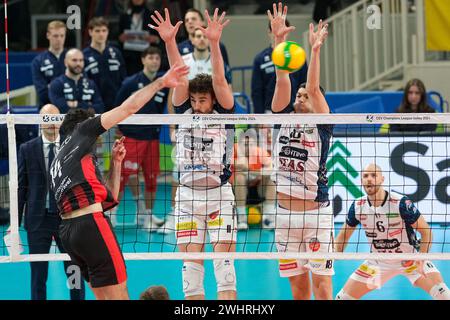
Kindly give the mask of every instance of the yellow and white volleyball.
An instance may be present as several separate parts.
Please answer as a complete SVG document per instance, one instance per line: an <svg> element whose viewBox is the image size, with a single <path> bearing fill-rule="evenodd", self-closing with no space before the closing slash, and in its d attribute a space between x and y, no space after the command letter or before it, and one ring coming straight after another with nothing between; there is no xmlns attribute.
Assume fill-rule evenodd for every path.
<svg viewBox="0 0 450 320"><path fill-rule="evenodd" d="M253 225L255 225L261 223L262 218L260 210L256 207L249 207L248 210L248 224Z"/></svg>
<svg viewBox="0 0 450 320"><path fill-rule="evenodd" d="M306 53L302 47L295 42L291 41L287 41L279 44L275 47L272 53L272 60L274 64L278 69L283 70L290 72L293 72L301 68L305 64L306 58Z"/></svg>

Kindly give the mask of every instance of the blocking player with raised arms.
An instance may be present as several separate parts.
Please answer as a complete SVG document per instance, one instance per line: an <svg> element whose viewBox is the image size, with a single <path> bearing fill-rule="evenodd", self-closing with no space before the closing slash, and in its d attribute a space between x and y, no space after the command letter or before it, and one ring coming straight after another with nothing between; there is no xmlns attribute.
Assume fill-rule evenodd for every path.
<svg viewBox="0 0 450 320"><path fill-rule="evenodd" d="M64 247L71 258L80 268L82 275L90 285L97 299L128 299L128 293L126 283L127 276L124 259L110 222L103 212L116 207L120 184L121 163L126 153L122 140L117 140L113 147L113 157L108 178L104 181L100 172L95 155L96 138L112 127L135 113L142 107L160 90L166 87L177 87L180 77L188 75L188 70L186 66L176 65L163 76L133 94L119 106L107 112L95 117L87 110L79 109L70 109L60 127L65 139L58 154L53 162L50 170L52 182L51 187L55 195L59 213L63 219L60 228L60 237Z"/></svg>
<svg viewBox="0 0 450 320"><path fill-rule="evenodd" d="M331 252L333 248L333 230L334 226L332 209L328 196L326 162L332 136L332 125L311 125L282 125L274 139L273 163L274 171L272 178L276 185L278 205L276 217L275 238L278 252ZM329 107L319 84L320 68L320 49L327 36L327 25L320 22L316 32L310 23L309 41L312 48L306 84L300 85L293 105L291 101L291 86L289 73L276 69L276 83L272 106L272 113L312 113L329 114ZM311 299L310 270L312 282L312 291L316 299L332 299L332 281L331 277L334 273L332 260L319 259L306 261L306 260L289 259L279 261L280 276L289 278L294 299ZM287 35L295 28L286 26L285 22L287 11L287 6L273 4L273 14L268 10L269 18L276 45L286 40Z"/></svg>
<svg viewBox="0 0 450 320"><path fill-rule="evenodd" d="M383 187L384 177L380 167L372 163L367 166L362 173L362 182L366 195L354 201L349 210L346 221L336 240L335 251L343 252L357 226L361 223L371 246L371 252L386 253L414 253L418 251L422 253L428 252L432 243L432 230L412 201L405 196L392 192L386 191ZM415 261L411 260L402 261L396 260L366 260L350 277L344 287L336 296L336 300L356 300L373 290L381 288L385 282L398 275L403 275L415 286L420 287L431 295L435 300L450 300L450 292L437 268L429 261L419 260ZM419 242L417 238L416 231L422 236Z"/></svg>
<svg viewBox="0 0 450 320"><path fill-rule="evenodd" d="M176 134L176 155L180 184L177 190L175 209L177 247L182 252L204 252L207 231L215 252L235 252L236 234L236 226L234 214L234 196L231 185L228 181L231 175L230 167L234 140L234 130L218 125L186 125L179 125ZM189 81L187 77L173 90L173 105L177 113L192 114L234 113L234 99L225 77L224 64L219 45L223 28L228 24L230 20L224 20L225 12L218 16L218 9L215 9L213 18L205 11L208 23L207 28L200 28L210 42L212 75L200 74ZM205 299L203 260L185 260L182 268L183 288L186 299ZM165 19L156 11L152 18L155 24L152 28L159 32L161 39L165 42L170 65L177 63L184 64L176 44L175 37L182 22L178 22L174 27L170 22L169 11L165 8ZM233 259L214 259L214 269L219 299L236 299L236 278Z"/></svg>

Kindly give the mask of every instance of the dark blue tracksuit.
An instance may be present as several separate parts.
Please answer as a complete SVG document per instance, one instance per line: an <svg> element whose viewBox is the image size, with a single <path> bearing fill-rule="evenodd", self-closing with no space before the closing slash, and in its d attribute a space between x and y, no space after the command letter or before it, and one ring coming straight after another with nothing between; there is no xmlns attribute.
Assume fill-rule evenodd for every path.
<svg viewBox="0 0 450 320"><path fill-rule="evenodd" d="M66 113L70 108L67 103L69 101L78 101L78 107L84 109L93 108L98 115L104 112L104 105L99 90L93 81L83 76L76 82L63 74L55 79L50 83L49 96L51 103L57 106L61 113Z"/></svg>
<svg viewBox="0 0 450 320"><path fill-rule="evenodd" d="M150 79L141 71L125 79L116 97L116 105L120 105L125 100L136 91L151 83ZM161 126L157 125L119 125L119 128L122 132L124 136L139 140L150 140L159 139L160 130ZM163 114L167 103L168 93L168 89L162 89L156 93L154 97L137 112L137 114ZM164 75L164 73L158 73L154 80Z"/></svg>
<svg viewBox="0 0 450 320"><path fill-rule="evenodd" d="M271 59L271 55L273 50L270 46L255 56L253 66L251 90L252 99L255 113L264 113L268 110L270 111L276 83L276 78L275 67ZM306 62L300 70L290 74L291 86L291 102L293 103L300 84L306 82L307 76L307 64Z"/></svg>
<svg viewBox="0 0 450 320"><path fill-rule="evenodd" d="M126 76L126 68L122 54L119 49L112 46L107 45L105 49L102 53L91 47L86 47L83 51L85 62L84 71L87 77L95 82L100 92L105 108L105 112L110 110L115 107L114 103L116 94L120 88L122 83Z"/></svg>
<svg viewBox="0 0 450 320"><path fill-rule="evenodd" d="M48 87L51 81L65 72L65 68L64 61L67 50L65 48L58 58L48 50L36 56L32 61L31 65L32 77L33 83L36 89L39 100L39 105L42 106L46 104L50 103L48 92Z"/></svg>

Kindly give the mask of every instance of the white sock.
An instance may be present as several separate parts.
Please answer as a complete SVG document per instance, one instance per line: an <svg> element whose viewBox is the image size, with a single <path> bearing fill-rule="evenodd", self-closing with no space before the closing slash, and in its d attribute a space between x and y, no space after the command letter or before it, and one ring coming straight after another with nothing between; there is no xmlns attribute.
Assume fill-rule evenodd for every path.
<svg viewBox="0 0 450 320"><path fill-rule="evenodd" d="M246 222L246 207L244 206L239 206L235 209L237 209L238 221L241 222Z"/></svg>
<svg viewBox="0 0 450 320"><path fill-rule="evenodd" d="M434 286L430 289L430 294L434 300L450 300L450 294L449 289L446 285L445 283L441 283Z"/></svg>
<svg viewBox="0 0 450 320"><path fill-rule="evenodd" d="M275 202L271 201L265 201L263 204L262 211L263 209L263 216L271 221L275 221L276 209Z"/></svg>

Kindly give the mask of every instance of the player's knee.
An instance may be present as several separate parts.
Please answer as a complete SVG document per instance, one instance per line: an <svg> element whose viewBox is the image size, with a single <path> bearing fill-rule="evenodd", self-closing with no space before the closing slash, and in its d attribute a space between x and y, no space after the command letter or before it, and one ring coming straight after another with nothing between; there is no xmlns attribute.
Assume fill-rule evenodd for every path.
<svg viewBox="0 0 450 320"><path fill-rule="evenodd" d="M442 282L432 287L430 291L430 294L434 300L450 300L450 293L449 289L446 284Z"/></svg>
<svg viewBox="0 0 450 320"><path fill-rule="evenodd" d="M218 259L214 261L214 269L218 292L225 291L236 291L236 277L234 265L234 261L229 259Z"/></svg>
<svg viewBox="0 0 450 320"><path fill-rule="evenodd" d="M337 295L336 294L335 300L358 300L347 293L342 289L341 290Z"/></svg>
<svg viewBox="0 0 450 320"><path fill-rule="evenodd" d="M193 262L185 262L182 269L183 287L183 291L186 297L190 296L199 295L204 295L204 288L203 284L204 278L204 266L200 264Z"/></svg>

